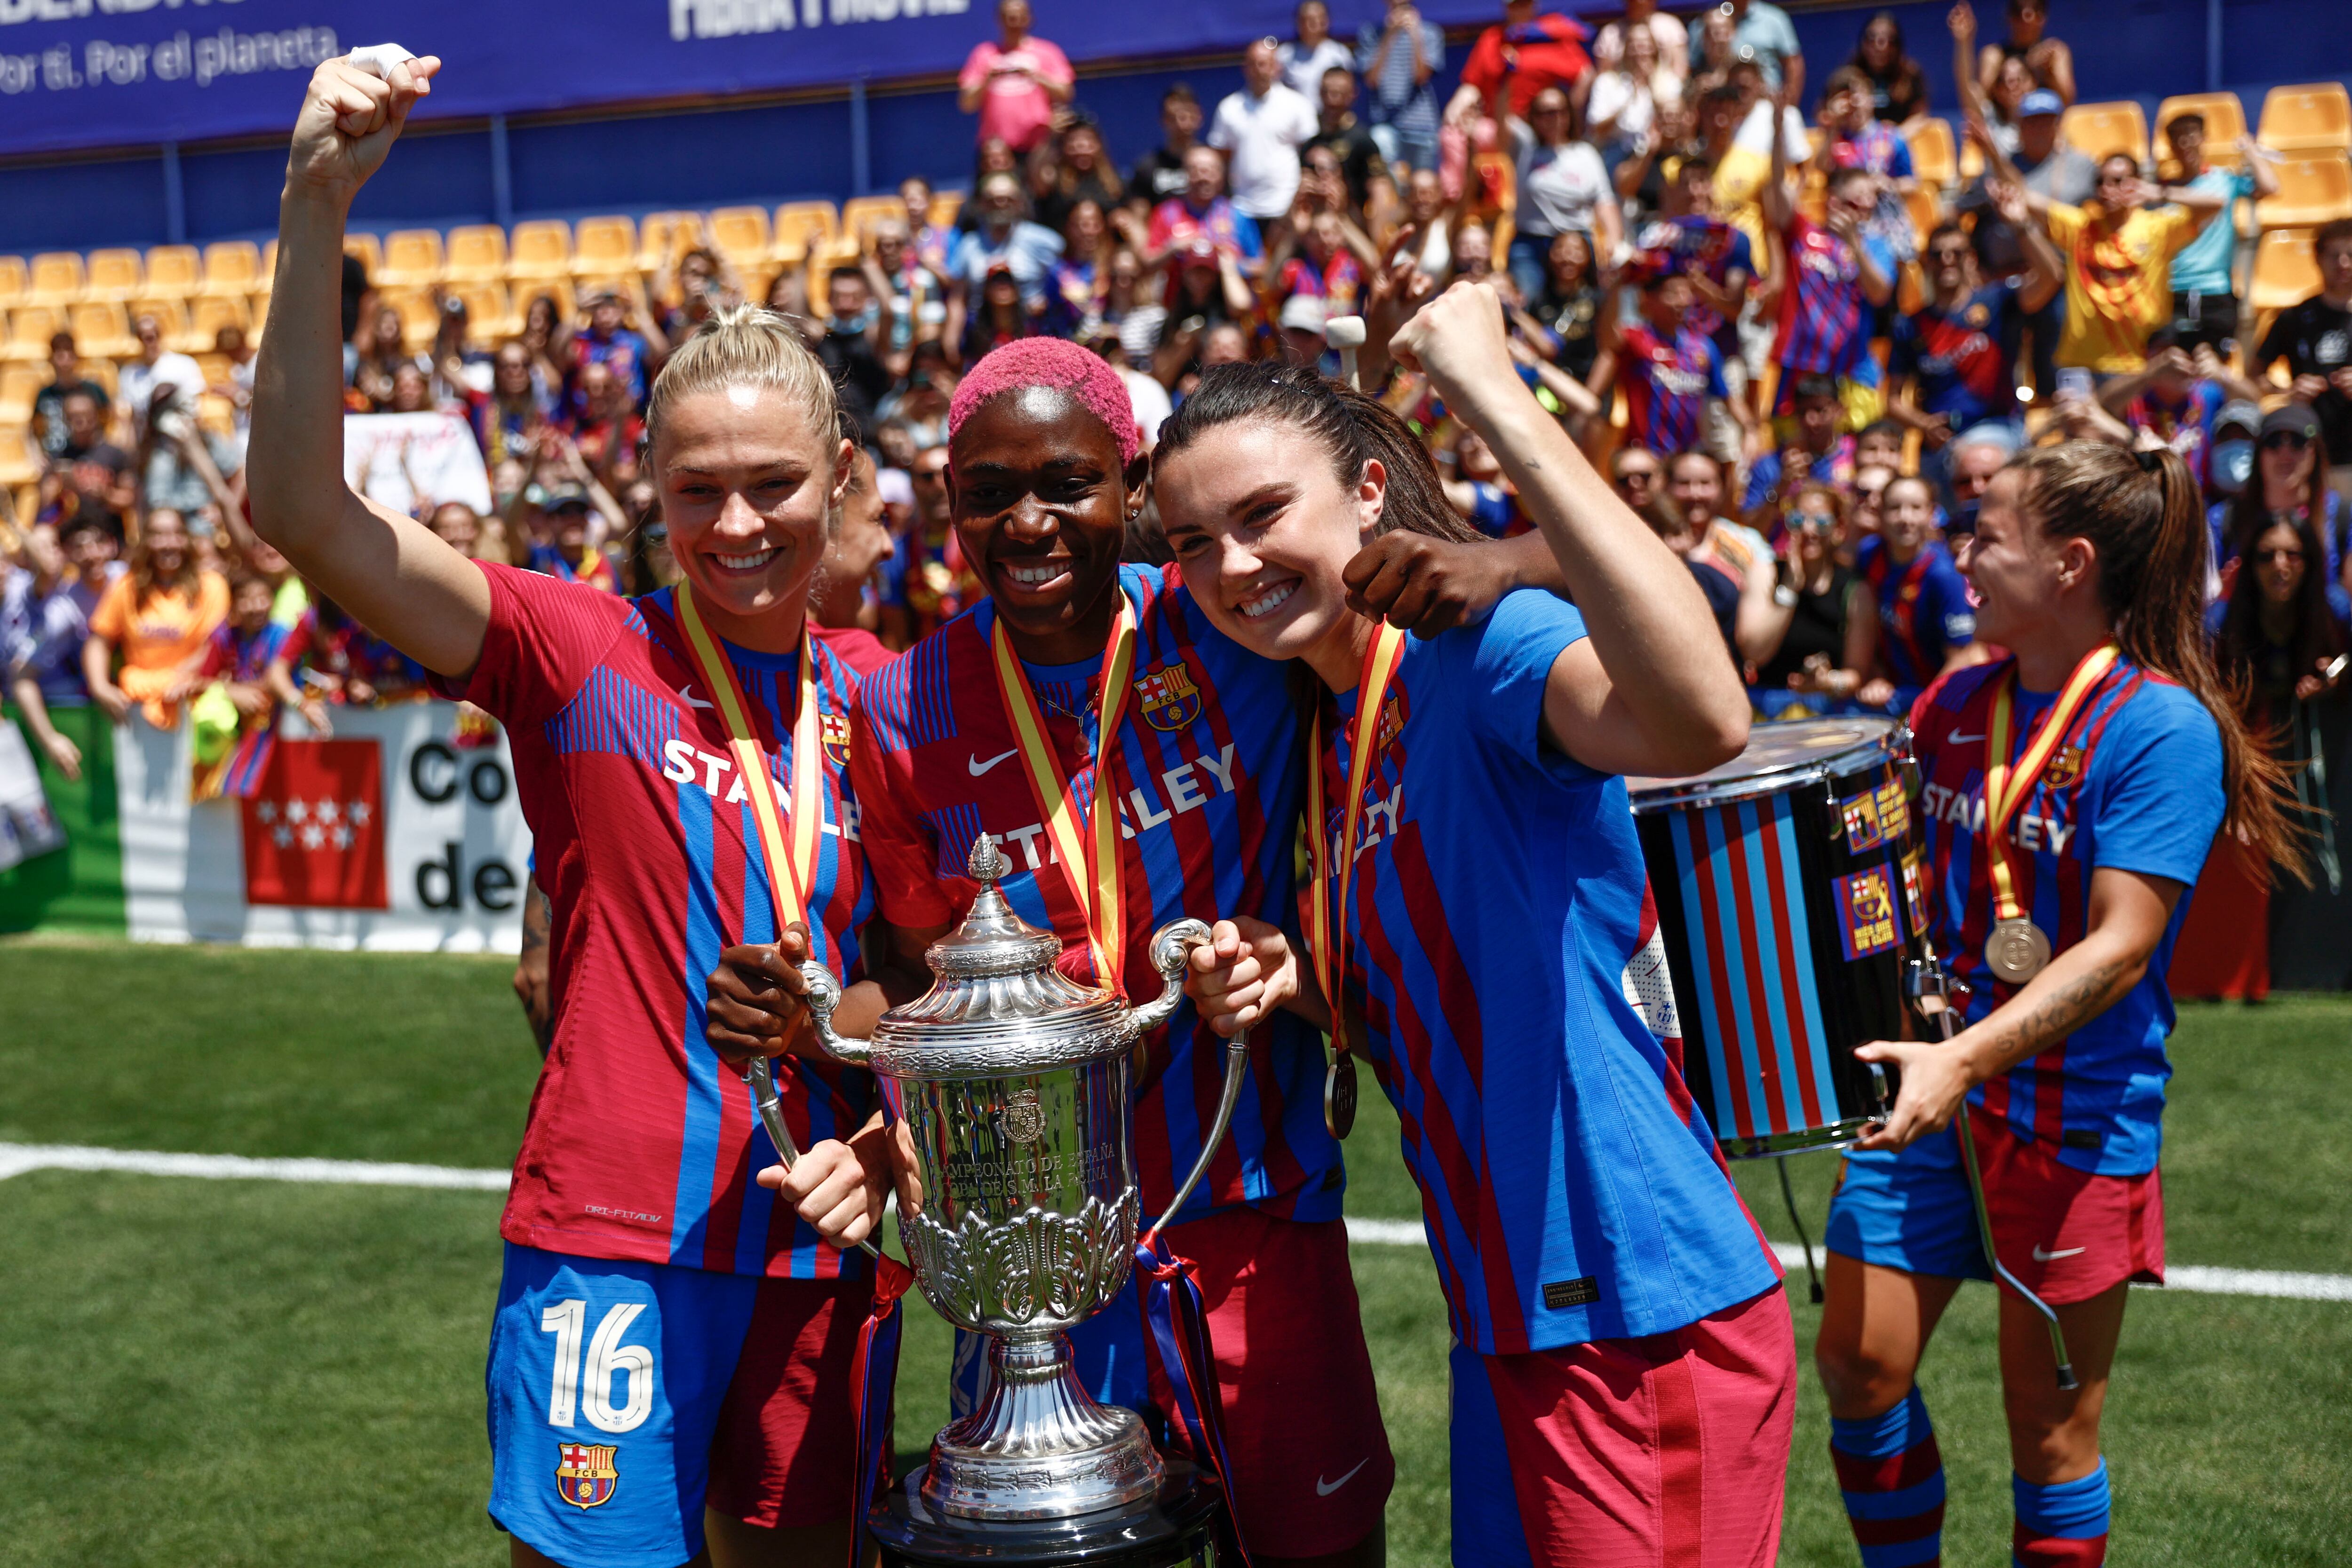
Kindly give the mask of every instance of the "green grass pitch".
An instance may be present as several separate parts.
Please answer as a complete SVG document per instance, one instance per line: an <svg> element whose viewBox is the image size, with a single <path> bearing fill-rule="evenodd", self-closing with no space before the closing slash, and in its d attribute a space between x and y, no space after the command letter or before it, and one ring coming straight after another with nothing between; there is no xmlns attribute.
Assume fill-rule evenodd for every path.
<svg viewBox="0 0 2352 1568"><path fill-rule="evenodd" d="M486 1515L481 1361L499 1264L494 1195L39 1171L0 1184L0 1556L13 1565L490 1564L506 1559ZM537 1062L495 960L0 943L0 1141L501 1166L510 1162ZM2136 1564L2342 1564L2352 1549L2352 1304L2142 1291L2133 1296L2109 1408L2106 1448L2116 1476L2115 1561ZM2168 1253L2175 1263L2351 1273L2352 998L2184 1013L2166 1155ZM1358 1246L1354 1260L1400 1478L1388 1514L1392 1563L1446 1562L1446 1322L1427 1260L1416 1248ZM1949 1316L1923 1373L1949 1471L1948 1562L2004 1562L2010 1519L1988 1289L1968 1288ZM1820 1393L1806 1376L1790 1476L1783 1563L1856 1563L1836 1500ZM1417 1209L1384 1103L1370 1096L1351 1152L1351 1214L1408 1219ZM943 1418L946 1332L917 1301L901 1366L900 1439L910 1448ZM1742 1190L1775 1238L1791 1237L1769 1166L1741 1166ZM1791 1167L1816 1236L1834 1158L1810 1155ZM1801 1350L1818 1321L1797 1273L1792 1291Z"/></svg>

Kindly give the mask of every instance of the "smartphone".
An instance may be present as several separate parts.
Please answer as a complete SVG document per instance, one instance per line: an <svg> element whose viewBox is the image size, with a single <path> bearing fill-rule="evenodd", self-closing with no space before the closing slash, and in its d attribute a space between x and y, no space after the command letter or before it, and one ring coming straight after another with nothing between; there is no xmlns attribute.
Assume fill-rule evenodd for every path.
<svg viewBox="0 0 2352 1568"><path fill-rule="evenodd" d="M2055 393L2056 399L2063 400L2072 397L2089 402L2094 392L2094 377L2089 370L2077 367L2062 367L2057 370Z"/></svg>

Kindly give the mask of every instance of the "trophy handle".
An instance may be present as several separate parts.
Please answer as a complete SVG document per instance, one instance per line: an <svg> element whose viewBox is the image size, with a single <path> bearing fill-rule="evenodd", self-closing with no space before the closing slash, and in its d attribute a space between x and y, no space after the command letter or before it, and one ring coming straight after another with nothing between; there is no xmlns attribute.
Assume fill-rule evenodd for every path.
<svg viewBox="0 0 2352 1568"><path fill-rule="evenodd" d="M1212 939L1209 926L1195 918L1173 922L1154 935L1150 952L1151 962L1163 977L1163 991L1158 998L1133 1010L1131 1016L1139 1031L1154 1028L1171 1015L1183 995L1185 971L1191 949ZM1146 1234L1159 1232L1182 1207L1201 1181L1229 1128L1246 1073L1248 1055L1247 1030L1227 1042L1223 1080L1217 1111L1199 1157L1172 1200Z"/></svg>
<svg viewBox="0 0 2352 1568"><path fill-rule="evenodd" d="M1248 1057L1248 1033L1247 1030L1226 1042L1225 1065L1221 1095L1213 1121L1198 1159L1174 1197L1146 1234L1155 1234L1164 1228L1187 1201L1203 1176L1230 1126L1246 1074Z"/></svg>
<svg viewBox="0 0 2352 1568"><path fill-rule="evenodd" d="M829 1057L856 1065L869 1065L872 1054L871 1042L842 1037L833 1030L833 1016L844 995L840 981L824 965L812 959L801 965L801 973L809 988L807 1003L820 1044Z"/></svg>
<svg viewBox="0 0 2352 1568"><path fill-rule="evenodd" d="M842 995L838 980L820 964L811 961L803 965L803 973L810 987L809 1008L816 1021L818 1036L827 1053L847 1061L866 1061L872 1051L866 1042L846 1040L834 1034L829 1023ZM754 1057L749 1073L758 1116L776 1149L787 1173L797 1165L801 1154L784 1121L772 1057ZM883 1255L870 1239L856 1243L859 1249L878 1259Z"/></svg>

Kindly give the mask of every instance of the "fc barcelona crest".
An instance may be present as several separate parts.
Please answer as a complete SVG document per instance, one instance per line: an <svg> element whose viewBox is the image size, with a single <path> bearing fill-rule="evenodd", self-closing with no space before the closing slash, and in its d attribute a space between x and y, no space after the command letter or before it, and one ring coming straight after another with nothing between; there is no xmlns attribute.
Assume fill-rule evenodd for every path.
<svg viewBox="0 0 2352 1568"><path fill-rule="evenodd" d="M560 1447L561 1461L555 1472L558 1495L563 1501L583 1510L597 1507L609 1500L616 1489L617 1474L614 1463L617 1447L563 1443Z"/></svg>
<svg viewBox="0 0 2352 1568"><path fill-rule="evenodd" d="M1407 715L1403 691L1392 691L1384 703L1376 734L1373 750L1376 758L1385 753L1400 736L1406 721Z"/></svg>
<svg viewBox="0 0 2352 1568"><path fill-rule="evenodd" d="M1135 680L1133 685L1142 717L1155 728L1167 733L1187 729L1202 716L1202 698L1185 664L1178 661L1159 667Z"/></svg>
<svg viewBox="0 0 2352 1568"><path fill-rule="evenodd" d="M839 766L846 766L849 762L851 747L850 730L845 716L827 711L819 714L820 736L823 747L828 758Z"/></svg>
<svg viewBox="0 0 2352 1568"><path fill-rule="evenodd" d="M2065 746L2059 748L2045 765L2041 775L2042 781L2051 789L2061 789L2071 787L2080 779L2084 769L2084 755L2082 747Z"/></svg>

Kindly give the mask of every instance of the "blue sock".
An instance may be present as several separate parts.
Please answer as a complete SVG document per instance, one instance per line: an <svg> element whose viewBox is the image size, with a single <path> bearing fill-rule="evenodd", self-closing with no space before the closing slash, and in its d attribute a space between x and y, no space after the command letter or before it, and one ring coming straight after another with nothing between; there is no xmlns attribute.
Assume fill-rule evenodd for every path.
<svg viewBox="0 0 2352 1568"><path fill-rule="evenodd" d="M1878 1416L1857 1420L1832 1419L1831 1448L1843 1500L1865 1568L1914 1568L1938 1561L1946 1493L1940 1454L1923 1398L1916 1384L1905 1400Z"/></svg>
<svg viewBox="0 0 2352 1568"><path fill-rule="evenodd" d="M2040 1486L2014 1477L2012 1483L2016 1521L2013 1531L2013 1568L2095 1568L2105 1561L2110 1522L2111 1495L2107 1470L2103 1457L2093 1473L2073 1481Z"/></svg>

